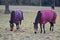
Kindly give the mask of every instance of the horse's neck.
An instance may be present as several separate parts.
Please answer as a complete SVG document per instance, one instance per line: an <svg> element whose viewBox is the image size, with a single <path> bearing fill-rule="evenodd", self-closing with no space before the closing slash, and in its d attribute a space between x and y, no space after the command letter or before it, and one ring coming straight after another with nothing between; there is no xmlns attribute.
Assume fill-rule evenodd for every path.
<svg viewBox="0 0 60 40"><path fill-rule="evenodd" d="M35 21L35 23L38 23L40 19L39 15L37 15Z"/></svg>
<svg viewBox="0 0 60 40"><path fill-rule="evenodd" d="M35 22L37 25L39 20L37 18L36 17Z"/></svg>

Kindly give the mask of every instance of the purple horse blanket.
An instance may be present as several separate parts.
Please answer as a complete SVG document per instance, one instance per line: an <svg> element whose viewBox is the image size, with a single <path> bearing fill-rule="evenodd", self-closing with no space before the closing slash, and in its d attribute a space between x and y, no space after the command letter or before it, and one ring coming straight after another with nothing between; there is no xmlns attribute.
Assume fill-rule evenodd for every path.
<svg viewBox="0 0 60 40"><path fill-rule="evenodd" d="M10 23L19 23L19 21L23 20L23 12L20 10L13 10L11 14Z"/></svg>
<svg viewBox="0 0 60 40"><path fill-rule="evenodd" d="M39 10L35 20L35 23L39 23L38 22L42 24L47 24L45 23L50 22L55 23L57 15L55 11L54 10L50 10L48 9L46 10Z"/></svg>
<svg viewBox="0 0 60 40"><path fill-rule="evenodd" d="M44 23L50 22L55 23L56 19L56 15L57 16L55 11L53 10L41 10L39 11L43 14L42 15L40 19L40 23L42 24L46 24Z"/></svg>

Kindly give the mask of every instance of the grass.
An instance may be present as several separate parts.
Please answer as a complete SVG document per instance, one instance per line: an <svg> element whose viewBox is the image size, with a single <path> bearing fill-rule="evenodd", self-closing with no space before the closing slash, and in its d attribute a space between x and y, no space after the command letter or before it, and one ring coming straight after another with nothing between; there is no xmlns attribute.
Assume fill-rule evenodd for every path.
<svg viewBox="0 0 60 40"><path fill-rule="evenodd" d="M24 21L23 19L21 27L25 32L19 34L21 36L19 37L23 36L21 37L29 36L34 33L33 23L35 19L37 11L43 9L50 9L50 7L45 7L33 6L10 6L10 11L14 10L15 9L21 9L24 13ZM3 14L3 12L0 12L0 34L2 34L6 33L6 29L5 31L6 27L8 31L10 28L9 29L9 24L10 14ZM56 37L58 31L59 32L60 32L59 29L60 31L60 26L59 28L60 24L60 7L56 7L55 11L57 12L57 18L55 26L54 30L55 29L56 32L57 30L56 35L55 33L50 33L53 35L54 34L54 36L52 37L56 38L55 35ZM49 33L49 23L47 23L46 26L46 32ZM17 33L13 34L15 33L13 32L7 31L7 33L11 33L8 35L12 34L14 35L16 36L19 35ZM5 9L0 9L3 10ZM53 40L55 40L54 38ZM3 30L2 31L2 29L3 29ZM15 29L14 28L14 30L15 30ZM17 34L17 35L16 35L15 34ZM1 37L1 39L2 39L2 38ZM59 33L58 33L58 34L59 34Z"/></svg>

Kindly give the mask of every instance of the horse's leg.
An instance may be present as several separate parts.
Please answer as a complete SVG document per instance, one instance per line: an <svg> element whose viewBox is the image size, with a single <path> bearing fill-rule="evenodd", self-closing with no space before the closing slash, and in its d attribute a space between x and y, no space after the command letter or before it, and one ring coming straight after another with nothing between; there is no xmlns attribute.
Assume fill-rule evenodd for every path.
<svg viewBox="0 0 60 40"><path fill-rule="evenodd" d="M16 23L16 28L18 31L19 27L19 23Z"/></svg>
<svg viewBox="0 0 60 40"><path fill-rule="evenodd" d="M43 24L43 29L45 34L45 24Z"/></svg>
<svg viewBox="0 0 60 40"><path fill-rule="evenodd" d="M40 24L40 29L41 29L40 33L42 33L42 24Z"/></svg>
<svg viewBox="0 0 60 40"><path fill-rule="evenodd" d="M21 26L22 20L20 20L20 28Z"/></svg>
<svg viewBox="0 0 60 40"><path fill-rule="evenodd" d="M54 24L52 22L51 24L52 32L54 28Z"/></svg>
<svg viewBox="0 0 60 40"><path fill-rule="evenodd" d="M50 32L52 30L53 32L54 26L54 25L51 21L50 24Z"/></svg>
<svg viewBox="0 0 60 40"><path fill-rule="evenodd" d="M54 29L54 24L52 22L52 32Z"/></svg>
<svg viewBox="0 0 60 40"><path fill-rule="evenodd" d="M14 24L12 24L14 23L10 24L10 31L13 31Z"/></svg>
<svg viewBox="0 0 60 40"><path fill-rule="evenodd" d="M22 21L23 20L20 20L20 26Z"/></svg>
<svg viewBox="0 0 60 40"><path fill-rule="evenodd" d="M50 32L51 30L52 25L50 21Z"/></svg>

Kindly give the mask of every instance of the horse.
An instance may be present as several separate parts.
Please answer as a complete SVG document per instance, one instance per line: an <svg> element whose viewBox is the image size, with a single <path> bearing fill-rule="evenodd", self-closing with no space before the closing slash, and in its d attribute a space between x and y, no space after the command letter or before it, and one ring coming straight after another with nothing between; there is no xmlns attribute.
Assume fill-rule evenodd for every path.
<svg viewBox="0 0 60 40"><path fill-rule="evenodd" d="M47 9L43 10L39 10L37 13L37 17L36 15L35 22L32 24L34 24L34 28L35 32L34 32L36 35L38 27L38 22L40 25L40 29L41 29L40 33L42 33L42 25L43 27L44 33L46 33L45 30L45 24L49 22L50 24L50 31L53 31L54 27L54 25L56 22L57 15L55 11L50 9Z"/></svg>
<svg viewBox="0 0 60 40"><path fill-rule="evenodd" d="M22 11L18 9L15 10L14 9L11 13L10 18L9 24L10 22L10 31L13 31L14 23L16 24L16 28L18 31L19 27L20 29L19 24L21 25L23 19L24 19L23 15L23 11Z"/></svg>

